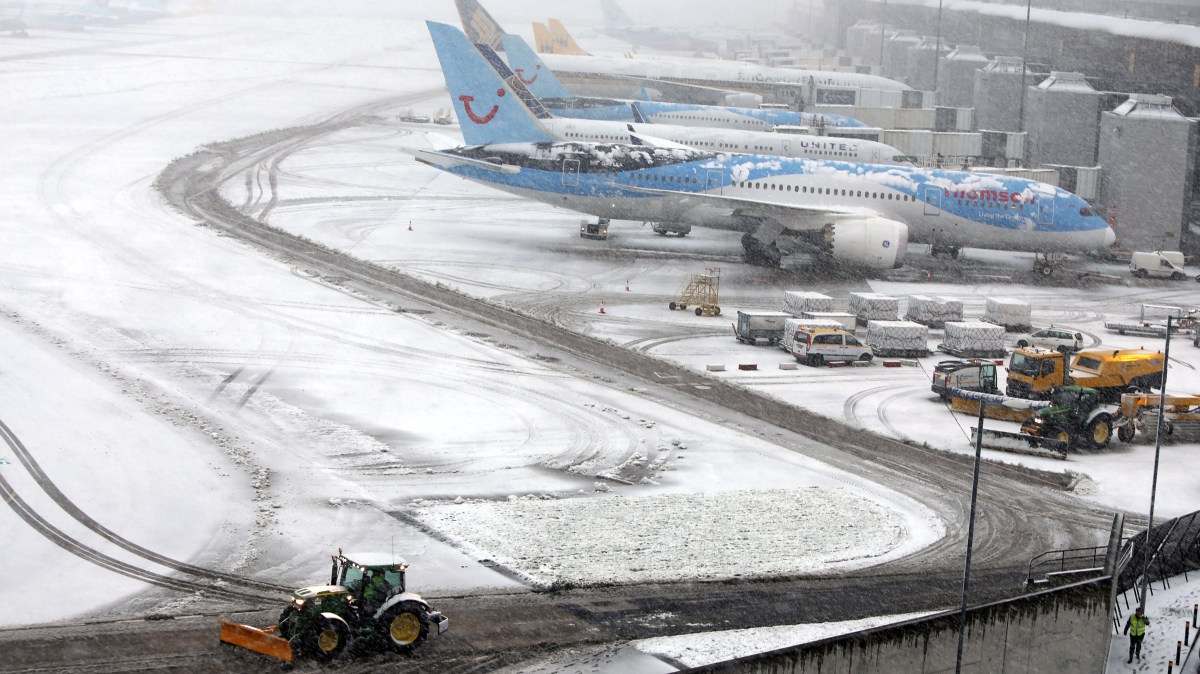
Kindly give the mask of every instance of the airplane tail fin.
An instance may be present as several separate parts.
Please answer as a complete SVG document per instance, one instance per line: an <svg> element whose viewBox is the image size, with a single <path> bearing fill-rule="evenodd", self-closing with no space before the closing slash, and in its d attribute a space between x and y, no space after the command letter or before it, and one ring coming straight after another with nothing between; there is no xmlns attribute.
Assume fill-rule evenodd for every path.
<svg viewBox="0 0 1200 674"><path fill-rule="evenodd" d="M580 47L573 37L559 20L551 18L548 22L551 36L555 49L552 53L590 56L591 54Z"/></svg>
<svg viewBox="0 0 1200 674"><path fill-rule="evenodd" d="M502 51L501 36L504 32L496 20L481 6L477 0L455 0L456 5L464 31L471 42L477 44L485 44L498 51Z"/></svg>
<svg viewBox="0 0 1200 674"><path fill-rule="evenodd" d="M634 123L645 124L649 123L642 110L638 102L630 102Z"/></svg>
<svg viewBox="0 0 1200 674"><path fill-rule="evenodd" d="M505 33L501 38L509 65L522 82L535 95L541 98L561 98L568 99L576 97L566 89L552 72L521 37Z"/></svg>
<svg viewBox="0 0 1200 674"><path fill-rule="evenodd" d="M469 42L464 34L452 26L426 21L433 40L465 141L470 145L522 142L548 142L553 140L537 123L536 114L549 115L514 75L509 79L514 80L517 88L507 85L497 70L497 66L507 69L494 51L482 44L478 49Z"/></svg>
<svg viewBox="0 0 1200 674"><path fill-rule="evenodd" d="M534 22L532 25L534 37L535 48L538 53L556 53L555 48L554 41L550 31L545 25L539 22Z"/></svg>
<svg viewBox="0 0 1200 674"><path fill-rule="evenodd" d="M636 24L614 0L601 0L605 23L606 28L613 29L620 29L627 28Z"/></svg>

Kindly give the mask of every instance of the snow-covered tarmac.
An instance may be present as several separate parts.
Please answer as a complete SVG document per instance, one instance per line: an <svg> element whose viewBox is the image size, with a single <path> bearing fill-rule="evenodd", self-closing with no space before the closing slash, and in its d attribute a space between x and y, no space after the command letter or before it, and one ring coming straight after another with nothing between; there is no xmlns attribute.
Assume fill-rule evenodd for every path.
<svg viewBox="0 0 1200 674"><path fill-rule="evenodd" d="M939 538L944 528L929 510L892 490L786 450L722 419L701 418L535 358L517 343L372 299L189 222L165 206L151 184L166 163L207 143L308 123L387 97L426 114L447 104L422 20L456 21L449 3L373 3L348 9L319 3L213 2L207 11L144 25L1 42L5 169L0 180L9 207L0 252L0 416L65 492L103 524L165 555L298 586L323 577L324 555L336 549L393 549L411 561L410 584L429 595L576 583L731 577L853 568L908 554ZM486 190L421 166L398 150L434 127L378 118L323 138L224 192L231 202L279 227L413 274L696 369L725 363L723 377L854 425L956 451L969 451L964 426L928 393L932 356L920 368L778 369L787 353L735 343L727 323L738 308L777 308L784 289L818 290L843 299L850 290L957 295L977 317L987 295L1019 296L1033 303L1035 324L1068 323L1113 346L1150 344L1103 332L1103 319L1135 316L1140 302L1194 305L1196 284L1099 285L1080 289L837 279L798 286L801 274L745 267L735 235L699 230L685 239L661 239L637 223L615 223L608 242L583 241L575 234L580 216ZM62 552L5 509L0 518L7 545L0 571L37 585L65 573L87 588L70 605L37 603L6 622L24 624L91 614L186 608L190 599L160 595L134 600L147 588ZM1110 450L1060 462L988 452L990 458L1085 474L1079 497L1135 511L1148 507L1150 447L1115 444ZM1196 445L1165 446L1157 512L1169 516L1200 508ZM721 266L723 318L710 319L665 309L687 274ZM61 526L107 554L124 555L56 510L17 465L0 466L15 489ZM1171 388L1200 392L1200 350L1180 342L1175 347ZM803 517L805 539L782 538L781 524ZM687 569L673 562L689 547L705 565ZM815 502L846 504L834 513L806 506ZM790 545L787 565L767 545ZM719 540L707 528L719 525L732 536ZM633 467L646 480L619 480ZM755 517L773 502L771 522Z"/></svg>

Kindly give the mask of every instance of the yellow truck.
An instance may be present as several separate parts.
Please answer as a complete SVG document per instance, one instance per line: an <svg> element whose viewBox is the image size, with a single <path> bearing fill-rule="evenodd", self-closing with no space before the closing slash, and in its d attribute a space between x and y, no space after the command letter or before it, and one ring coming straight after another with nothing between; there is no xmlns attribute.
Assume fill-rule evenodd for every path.
<svg viewBox="0 0 1200 674"><path fill-rule="evenodd" d="M1160 387L1165 361L1162 353L1141 349L1092 349L1076 353L1068 368L1066 354L1046 349L1026 347L1013 350L1007 370L1006 395L1029 399L1048 399L1054 387L1077 385L1097 390L1105 401L1114 402L1120 400L1121 394L1131 389L1147 390Z"/></svg>

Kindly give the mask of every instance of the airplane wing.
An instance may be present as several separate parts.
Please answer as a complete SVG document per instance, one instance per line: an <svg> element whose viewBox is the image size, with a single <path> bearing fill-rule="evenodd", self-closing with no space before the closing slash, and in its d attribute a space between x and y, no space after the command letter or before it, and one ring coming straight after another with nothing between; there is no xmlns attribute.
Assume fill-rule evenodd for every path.
<svg viewBox="0 0 1200 674"><path fill-rule="evenodd" d="M630 135L632 144L664 149L697 150L692 146L665 139L643 134L635 130L632 125L627 125L627 129Z"/></svg>
<svg viewBox="0 0 1200 674"><path fill-rule="evenodd" d="M612 183L611 186L635 192L681 198L683 203L697 206L704 205L736 211L742 214L770 218L779 222L789 229L797 230L818 229L829 223L881 217L878 213L869 210L816 206L805 206L793 204L702 193L688 193Z"/></svg>
<svg viewBox="0 0 1200 674"><path fill-rule="evenodd" d="M455 166L464 165L500 173L515 174L520 172L520 168L512 165L494 163L487 161L467 158L434 150L411 150L400 148L405 152L413 155L416 161L441 169L448 169Z"/></svg>

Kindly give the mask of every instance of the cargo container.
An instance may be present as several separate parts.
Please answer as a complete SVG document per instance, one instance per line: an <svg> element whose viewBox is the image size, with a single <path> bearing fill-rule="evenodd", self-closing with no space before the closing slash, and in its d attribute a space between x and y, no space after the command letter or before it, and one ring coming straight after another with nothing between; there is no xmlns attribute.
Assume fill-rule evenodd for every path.
<svg viewBox="0 0 1200 674"><path fill-rule="evenodd" d="M998 297L987 297L986 301L985 314L981 320L1002 327L1011 332L1028 332L1031 328L1031 308L1028 302L1019 299Z"/></svg>
<svg viewBox="0 0 1200 674"><path fill-rule="evenodd" d="M875 356L884 357L902 357L909 358L929 356L928 339L929 327L909 321L870 320L867 325L866 340Z"/></svg>
<svg viewBox="0 0 1200 674"><path fill-rule="evenodd" d="M785 321L794 317L784 312L768 311L739 311L737 313L737 321L734 325L735 338L740 342L753 345L776 344L783 338Z"/></svg>
<svg viewBox="0 0 1200 674"><path fill-rule="evenodd" d="M856 316L858 323L864 325L871 320L889 320L894 321L899 319L899 298L878 293L867 293L855 292L849 295L849 311Z"/></svg>
<svg viewBox="0 0 1200 674"><path fill-rule="evenodd" d="M801 318L808 319L826 319L836 321L840 324L841 329L851 332L855 330L857 323L857 317L853 314L845 312L832 312L806 311L802 313Z"/></svg>
<svg viewBox="0 0 1200 674"><path fill-rule="evenodd" d="M1001 326L979 321L947 322L944 327L944 341L938 345L938 350L963 358L1002 358L1006 353L1004 343L1005 329Z"/></svg>
<svg viewBox="0 0 1200 674"><path fill-rule="evenodd" d="M942 328L946 322L961 322L963 318L963 304L961 300L943 296L909 295L908 300L908 305L905 320L912 321L931 327Z"/></svg>
<svg viewBox="0 0 1200 674"><path fill-rule="evenodd" d="M784 291L783 311L799 318L809 311L832 311L834 307L832 298L820 293L808 291Z"/></svg>

